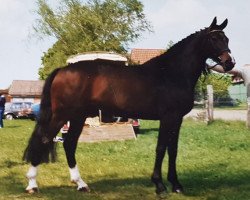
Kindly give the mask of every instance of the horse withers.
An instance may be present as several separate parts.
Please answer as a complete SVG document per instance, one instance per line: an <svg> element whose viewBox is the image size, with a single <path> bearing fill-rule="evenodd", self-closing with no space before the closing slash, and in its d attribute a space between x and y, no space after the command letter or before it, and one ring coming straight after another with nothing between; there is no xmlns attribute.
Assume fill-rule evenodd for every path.
<svg viewBox="0 0 250 200"><path fill-rule="evenodd" d="M92 117L98 115L98 109L102 110L116 116L156 120L160 120L160 125L156 153L155 164L151 180L156 185L156 194L164 194L167 190L162 179L162 163L167 150L169 158L167 179L172 185L172 191L178 193L184 190L178 179L176 168L176 162L179 132L184 115L188 113L193 107L194 97L194 90L196 83L202 72L206 71L206 60L209 58L223 66L223 71L227 71L233 68L235 64L233 59L230 54L230 50L228 46L228 39L223 31L227 24L227 18L222 24L218 25L215 17L210 26L199 31L187 37L173 46L166 52L161 55L150 60L144 64L132 67L126 67L111 61L106 61L101 59L94 61L82 61L54 70L47 79L43 90L41 104L41 113L24 154L24 159L32 164L27 174L29 182L26 190L31 193L37 190L38 186L36 180L38 165L44 162L55 159L55 155L53 139L57 134L62 126L66 121L70 121L70 128L63 143L70 172L71 180L77 184L80 191L89 191L89 187L82 179L76 163L75 154L78 139L81 133L84 122L87 117Z"/></svg>

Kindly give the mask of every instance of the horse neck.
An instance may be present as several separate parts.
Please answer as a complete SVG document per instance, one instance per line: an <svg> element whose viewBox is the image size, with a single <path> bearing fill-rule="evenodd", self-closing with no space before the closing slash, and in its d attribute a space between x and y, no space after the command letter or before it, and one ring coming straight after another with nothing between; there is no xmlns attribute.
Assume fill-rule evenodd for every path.
<svg viewBox="0 0 250 200"><path fill-rule="evenodd" d="M206 59L203 52L202 43L203 39L198 37L191 41L188 37L179 43L177 47L173 47L165 53L157 58L147 62L143 65L159 70L161 70L161 74L163 74L168 77L176 77L185 84L187 84L194 88L199 77L204 69L205 65L205 61Z"/></svg>

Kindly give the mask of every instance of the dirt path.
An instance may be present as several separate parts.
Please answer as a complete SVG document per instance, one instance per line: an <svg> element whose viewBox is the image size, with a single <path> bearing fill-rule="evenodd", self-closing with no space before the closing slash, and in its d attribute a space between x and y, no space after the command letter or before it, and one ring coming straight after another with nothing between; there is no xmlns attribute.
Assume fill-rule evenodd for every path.
<svg viewBox="0 0 250 200"><path fill-rule="evenodd" d="M246 121L247 110L214 110L214 119L232 120L237 120ZM194 109L184 117L195 117L199 116L200 113L202 113L202 110L198 109Z"/></svg>

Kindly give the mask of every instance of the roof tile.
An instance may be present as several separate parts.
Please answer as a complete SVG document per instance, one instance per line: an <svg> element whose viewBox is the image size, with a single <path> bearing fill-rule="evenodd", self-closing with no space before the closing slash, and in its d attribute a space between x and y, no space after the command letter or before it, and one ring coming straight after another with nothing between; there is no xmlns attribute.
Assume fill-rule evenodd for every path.
<svg viewBox="0 0 250 200"><path fill-rule="evenodd" d="M131 50L131 61L137 64L142 64L155 57L160 55L166 51L165 49L144 49L136 48Z"/></svg>
<svg viewBox="0 0 250 200"><path fill-rule="evenodd" d="M9 90L9 94L13 96L17 96L15 95L22 96L39 96L41 95L44 83L44 81L42 80L30 81L32 80L14 80L11 85Z"/></svg>

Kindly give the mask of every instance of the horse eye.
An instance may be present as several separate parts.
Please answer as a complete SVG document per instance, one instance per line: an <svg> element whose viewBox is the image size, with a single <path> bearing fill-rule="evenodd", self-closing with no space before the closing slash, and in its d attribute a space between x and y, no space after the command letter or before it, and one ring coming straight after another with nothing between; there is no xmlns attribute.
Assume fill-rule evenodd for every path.
<svg viewBox="0 0 250 200"><path fill-rule="evenodd" d="M211 37L212 42L213 41L216 41L217 39L217 37L213 36L215 37Z"/></svg>

